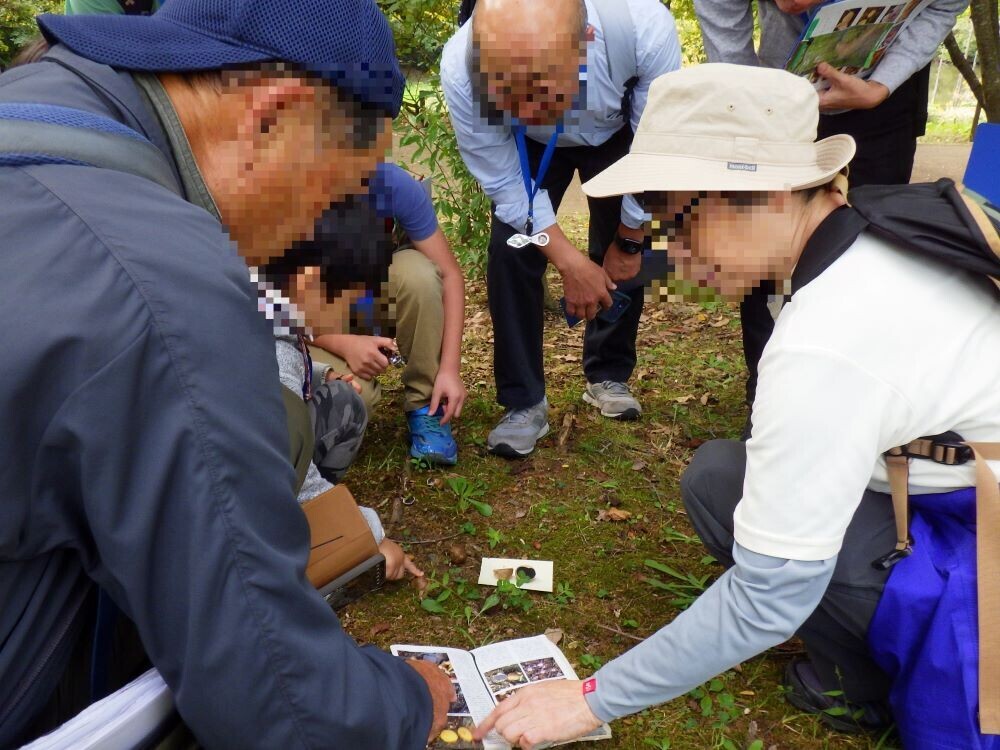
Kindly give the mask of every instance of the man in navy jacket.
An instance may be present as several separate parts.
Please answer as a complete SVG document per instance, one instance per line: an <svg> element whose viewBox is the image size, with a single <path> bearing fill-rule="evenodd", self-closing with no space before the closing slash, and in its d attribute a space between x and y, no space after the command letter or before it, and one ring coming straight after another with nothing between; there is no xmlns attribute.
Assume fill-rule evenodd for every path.
<svg viewBox="0 0 1000 750"><path fill-rule="evenodd" d="M135 625L146 653L170 686L180 713L202 744L210 747L423 748L435 717L445 713L451 686L436 672L354 644L304 576L308 528L296 502L270 325L259 312L246 264L264 265L308 233L325 205L357 191L384 151L403 88L387 24L371 0L325 0L299 8L274 0L174 0L154 17L40 17L39 24L53 48L43 60L0 75L0 108L15 118L39 104L66 107L119 122L144 136L163 152L185 197L133 174L77 164L43 163L29 155L0 162L0 318L4 319L0 455L0 747L24 741L56 694L72 654L93 632L92 596L99 585Z"/></svg>

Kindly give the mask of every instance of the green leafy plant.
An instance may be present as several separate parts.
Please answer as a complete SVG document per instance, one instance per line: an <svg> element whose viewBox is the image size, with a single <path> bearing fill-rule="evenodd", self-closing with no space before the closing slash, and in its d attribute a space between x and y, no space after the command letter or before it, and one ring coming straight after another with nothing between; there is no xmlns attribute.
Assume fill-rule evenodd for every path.
<svg viewBox="0 0 1000 750"><path fill-rule="evenodd" d="M554 600L557 603L561 605L566 605L575 599L575 595L569 583L563 582L556 583L556 588L552 596Z"/></svg>
<svg viewBox="0 0 1000 750"><path fill-rule="evenodd" d="M469 173L461 156L438 77L434 75L423 84L411 85L397 121L402 135L399 145L411 149L411 156L400 160L400 165L413 172L430 175L433 200L438 219L466 275L480 277L484 271L490 232L490 202L473 176Z"/></svg>
<svg viewBox="0 0 1000 750"><path fill-rule="evenodd" d="M458 510L463 513L470 507L474 508L481 516L488 517L492 515L492 507L487 503L479 500L486 492L486 486L478 480L469 480L463 477L449 477L446 482L458 499Z"/></svg>
<svg viewBox="0 0 1000 750"><path fill-rule="evenodd" d="M500 544L503 539L503 534L499 531L491 527L487 531L487 542L491 550L494 549Z"/></svg>
<svg viewBox="0 0 1000 750"><path fill-rule="evenodd" d="M646 559L644 565L668 576L673 580L664 581L655 577L644 577L643 581L656 588L666 591L676 597L669 602L682 609L689 607L700 594L705 590L710 574L699 576L683 573L655 560Z"/></svg>
<svg viewBox="0 0 1000 750"><path fill-rule="evenodd" d="M0 5L0 69L5 68L23 45L33 38L38 32L35 16L44 13L63 13L63 0L1 0Z"/></svg>

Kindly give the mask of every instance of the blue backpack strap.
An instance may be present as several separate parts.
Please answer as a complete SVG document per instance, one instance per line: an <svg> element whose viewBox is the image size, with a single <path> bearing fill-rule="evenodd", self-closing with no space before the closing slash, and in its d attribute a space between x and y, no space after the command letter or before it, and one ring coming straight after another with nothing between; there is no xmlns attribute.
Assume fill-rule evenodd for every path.
<svg viewBox="0 0 1000 750"><path fill-rule="evenodd" d="M179 195L183 192L164 154L140 133L108 117L76 109L55 105L31 103L0 102L0 166L24 166L36 164L65 164L91 166L125 172L154 182Z"/></svg>

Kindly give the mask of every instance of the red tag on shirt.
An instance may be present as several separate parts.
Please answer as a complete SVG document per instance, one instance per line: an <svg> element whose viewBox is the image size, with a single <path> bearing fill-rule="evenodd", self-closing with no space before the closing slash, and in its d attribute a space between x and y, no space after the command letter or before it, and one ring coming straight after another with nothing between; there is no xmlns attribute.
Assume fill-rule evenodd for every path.
<svg viewBox="0 0 1000 750"><path fill-rule="evenodd" d="M582 683L582 693L585 695L591 693L596 692L597 687L597 683L596 678L589 678Z"/></svg>

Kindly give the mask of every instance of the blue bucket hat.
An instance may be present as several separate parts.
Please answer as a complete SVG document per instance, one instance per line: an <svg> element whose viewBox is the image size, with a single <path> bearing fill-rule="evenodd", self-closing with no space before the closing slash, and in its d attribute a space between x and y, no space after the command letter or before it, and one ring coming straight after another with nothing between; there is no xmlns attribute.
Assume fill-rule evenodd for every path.
<svg viewBox="0 0 1000 750"><path fill-rule="evenodd" d="M36 21L50 44L58 42L85 58L124 70L158 72L178 72L221 69L247 63L279 61L297 65L350 92L357 99L395 116L400 109L404 80L395 56L392 31L373 0L311 0L302 3L285 0L170 0L152 16L100 15L63 16L44 13Z"/></svg>

